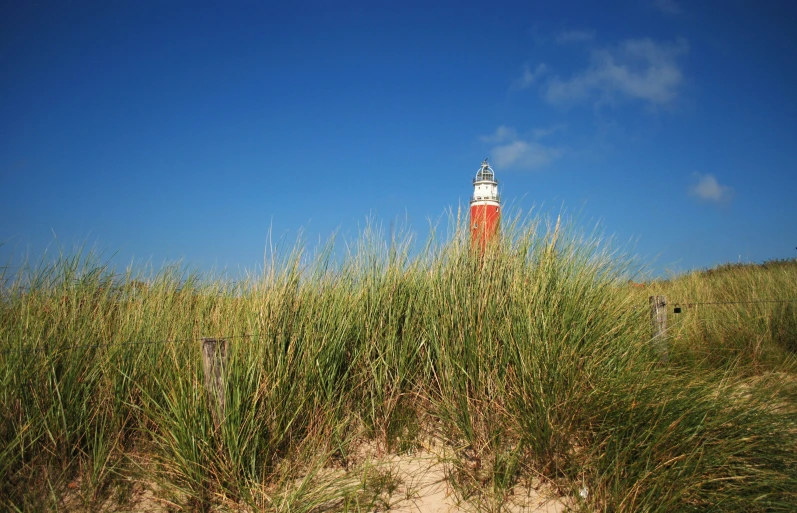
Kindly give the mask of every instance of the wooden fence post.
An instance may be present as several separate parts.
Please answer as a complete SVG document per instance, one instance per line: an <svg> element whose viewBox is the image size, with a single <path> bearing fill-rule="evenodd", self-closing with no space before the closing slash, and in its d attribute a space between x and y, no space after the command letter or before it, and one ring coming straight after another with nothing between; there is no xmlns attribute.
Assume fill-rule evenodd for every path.
<svg viewBox="0 0 797 513"><path fill-rule="evenodd" d="M650 296L649 298L651 321L653 335L652 342L656 351L663 362L668 361L667 321L666 296Z"/></svg>
<svg viewBox="0 0 797 513"><path fill-rule="evenodd" d="M228 343L225 339L202 338L202 356L205 386L208 397L215 429L218 430L226 412L225 387L227 363L229 358Z"/></svg>

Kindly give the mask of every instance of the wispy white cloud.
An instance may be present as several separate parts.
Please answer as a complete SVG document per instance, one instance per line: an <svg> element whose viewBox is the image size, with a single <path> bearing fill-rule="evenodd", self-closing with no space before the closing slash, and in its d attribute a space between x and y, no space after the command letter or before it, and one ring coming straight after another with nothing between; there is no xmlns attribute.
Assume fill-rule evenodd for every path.
<svg viewBox="0 0 797 513"><path fill-rule="evenodd" d="M684 79L679 59L690 50L686 39L680 39L671 43L660 43L646 38L644 39L630 39L613 48L594 48L591 52L590 63L586 70L566 79L555 76L548 81L544 89L545 98L552 104L565 104L594 99L603 102L626 98L642 100L654 105L665 105L671 103L677 96Z"/></svg>
<svg viewBox="0 0 797 513"><path fill-rule="evenodd" d="M693 176L697 181L689 189L690 194L704 201L718 203L727 202L731 200L734 194L733 189L727 186L721 185L713 175L709 174L702 175L696 172Z"/></svg>
<svg viewBox="0 0 797 513"><path fill-rule="evenodd" d="M529 87L539 80L543 76L548 73L549 69L545 63L541 63L537 65L533 71L528 64L524 64L521 76L512 83L512 89L519 90L525 89Z"/></svg>
<svg viewBox="0 0 797 513"><path fill-rule="evenodd" d="M548 164L553 160L561 156L562 151L558 148L548 147L534 141L515 140L508 144L499 146L492 149L492 153L496 166L507 168L530 169L542 167Z"/></svg>
<svg viewBox="0 0 797 513"><path fill-rule="evenodd" d="M515 129L504 125L499 125L492 134L480 136L479 139L483 142L493 144L504 142L508 140L512 140L517 138L517 133Z"/></svg>
<svg viewBox="0 0 797 513"><path fill-rule="evenodd" d="M562 149L542 144L534 139L553 133L561 128L548 129L547 133L534 131L534 135L530 138L522 138L518 136L517 132L514 128L500 125L493 134L480 137L482 141L494 145L490 151L495 165L500 168L533 169L543 167L562 155Z"/></svg>
<svg viewBox="0 0 797 513"><path fill-rule="evenodd" d="M540 139L548 136L560 131L567 130L567 124L561 123L547 128L540 128L532 130L532 137L535 139Z"/></svg>
<svg viewBox="0 0 797 513"><path fill-rule="evenodd" d="M682 8L673 0L652 0L651 5L652 6L660 11L665 14L672 15L676 15L682 13Z"/></svg>
<svg viewBox="0 0 797 513"><path fill-rule="evenodd" d="M581 30L566 30L568 31L563 31L556 35L554 39L555 43L562 44L583 43L592 41L595 35L595 31Z"/></svg>

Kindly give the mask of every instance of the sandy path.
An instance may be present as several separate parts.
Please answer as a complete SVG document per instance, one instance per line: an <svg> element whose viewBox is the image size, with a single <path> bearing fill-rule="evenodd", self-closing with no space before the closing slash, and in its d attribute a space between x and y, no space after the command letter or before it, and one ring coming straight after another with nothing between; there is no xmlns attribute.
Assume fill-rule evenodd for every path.
<svg viewBox="0 0 797 513"><path fill-rule="evenodd" d="M389 511L400 513L442 513L464 511L485 510L484 506L480 507L467 501L461 502L447 478L447 467L440 457L429 451L421 451L411 455L393 456L375 464L389 468L400 484L389 499ZM528 490L516 487L512 500L502 505L501 510L510 512L560 513L568 510L561 500L548 497L534 490Z"/></svg>

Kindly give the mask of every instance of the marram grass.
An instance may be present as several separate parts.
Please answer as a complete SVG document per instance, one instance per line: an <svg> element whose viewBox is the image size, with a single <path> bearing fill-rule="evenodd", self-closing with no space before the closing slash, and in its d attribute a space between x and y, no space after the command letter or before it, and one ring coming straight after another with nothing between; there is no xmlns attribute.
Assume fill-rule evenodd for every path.
<svg viewBox="0 0 797 513"><path fill-rule="evenodd" d="M453 489L473 503L493 510L509 499L514 485L545 481L579 511L792 511L797 509L797 432L794 389L795 303L726 310L691 309L672 321L669 362L663 363L652 345L646 295L660 294L697 301L797 296L797 263L784 262L775 269L750 266L653 282L644 291L626 285L633 265L596 237L586 237L568 224L532 218L510 220L496 243L482 252L471 249L466 228L453 221L450 236L415 247L411 235L386 238L372 225L342 252L332 242L309 256L300 244L242 282L202 276L175 265L156 272L132 269L118 275L90 254L63 256L4 278L0 307L0 505L9 510L124 508L144 488L175 510L237 509L283 511L374 510L390 481L358 464L356 445L369 439L384 453L412 451L424 439L436 439L451 451ZM208 407L199 348L202 336L227 336L232 350L226 376L226 416L217 428Z"/></svg>

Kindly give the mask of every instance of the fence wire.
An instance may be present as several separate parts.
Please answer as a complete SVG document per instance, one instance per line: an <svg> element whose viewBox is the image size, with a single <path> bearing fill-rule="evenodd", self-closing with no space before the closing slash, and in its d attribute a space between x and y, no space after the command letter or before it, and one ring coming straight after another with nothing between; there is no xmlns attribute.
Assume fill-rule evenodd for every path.
<svg viewBox="0 0 797 513"><path fill-rule="evenodd" d="M229 335L197 337L177 339L147 340L139 340L116 342L107 342L76 344L65 346L58 346L53 344L45 345L37 345L29 347L9 348L3 349L0 353L6 355L14 352L25 353L43 351L49 349L56 351L65 351L79 349L96 349L102 347L120 347L137 345L177 343L197 342L206 339L220 339L229 340L254 337L250 334L244 334L242 335Z"/></svg>
<svg viewBox="0 0 797 513"><path fill-rule="evenodd" d="M743 304L773 303L790 303L797 302L797 299L765 299L763 300L732 301L723 301L691 302L671 302L675 306L684 306L688 307L700 305L720 305Z"/></svg>

